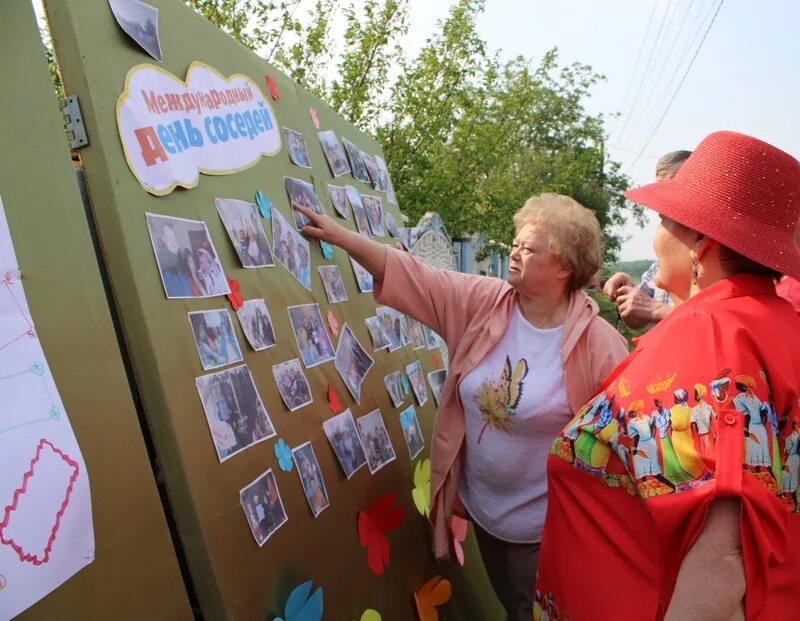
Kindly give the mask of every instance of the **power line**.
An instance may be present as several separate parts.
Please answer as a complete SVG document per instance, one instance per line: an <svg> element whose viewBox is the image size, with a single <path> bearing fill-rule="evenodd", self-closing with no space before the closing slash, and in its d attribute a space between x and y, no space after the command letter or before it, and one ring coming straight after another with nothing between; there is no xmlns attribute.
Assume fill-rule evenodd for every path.
<svg viewBox="0 0 800 621"><path fill-rule="evenodd" d="M707 27L699 44L677 87L653 130L636 158L626 169L626 174L640 160L665 118L676 98L703 45L716 19L725 0L720 1L710 22Z"/></svg>

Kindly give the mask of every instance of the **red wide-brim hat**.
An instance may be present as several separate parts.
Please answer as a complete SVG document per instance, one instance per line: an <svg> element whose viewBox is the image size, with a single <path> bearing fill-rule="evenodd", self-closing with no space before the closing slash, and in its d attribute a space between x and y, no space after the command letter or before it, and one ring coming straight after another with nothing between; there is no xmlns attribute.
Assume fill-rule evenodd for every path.
<svg viewBox="0 0 800 621"><path fill-rule="evenodd" d="M649 208L726 246L753 261L796 279L800 278L800 250L797 239L800 216L800 162L780 149L750 136L728 131L718 131L707 136L683 165L674 178L627 191L625 197Z"/></svg>

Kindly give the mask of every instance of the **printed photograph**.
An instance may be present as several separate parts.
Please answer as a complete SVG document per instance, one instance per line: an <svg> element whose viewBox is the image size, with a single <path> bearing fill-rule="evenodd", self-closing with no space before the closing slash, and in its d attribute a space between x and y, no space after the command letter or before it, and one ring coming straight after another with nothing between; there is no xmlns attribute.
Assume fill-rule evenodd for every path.
<svg viewBox="0 0 800 621"><path fill-rule="evenodd" d="M297 230L301 230L309 221L308 218L295 209L296 206L304 207L318 214L325 214L324 210L320 202L315 189L312 184L302 180L290 177L284 177L284 183L291 203L293 215Z"/></svg>
<svg viewBox="0 0 800 621"><path fill-rule="evenodd" d="M339 271L338 266L334 265L317 266L328 300L330 304L348 301L348 297L343 280Z"/></svg>
<svg viewBox="0 0 800 621"><path fill-rule="evenodd" d="M359 291L363 293L368 293L373 291L374 284L372 275L367 270L351 257L349 257L352 266Z"/></svg>
<svg viewBox="0 0 800 621"><path fill-rule="evenodd" d="M385 333L389 340L390 344L389 351L394 351L404 346L403 334L404 328L402 320L402 314L398 311L389 307L383 306L376 309L376 314L380 321Z"/></svg>
<svg viewBox="0 0 800 621"><path fill-rule="evenodd" d="M394 205L398 205L397 200L385 160L381 156L376 156L375 159L379 175L382 181L388 202Z"/></svg>
<svg viewBox="0 0 800 621"><path fill-rule="evenodd" d="M440 337L431 329L425 325L421 323L426 346L426 348L429 350L433 349L438 346L440 341Z"/></svg>
<svg viewBox="0 0 800 621"><path fill-rule="evenodd" d="M282 363L277 364L272 367L274 377L280 394L287 408L292 412L313 402L310 386L300 364L299 360L295 358Z"/></svg>
<svg viewBox="0 0 800 621"><path fill-rule="evenodd" d="M245 514L253 536L260 548L288 519L272 469L268 469L266 472L240 491L240 502Z"/></svg>
<svg viewBox="0 0 800 621"><path fill-rule="evenodd" d="M343 324L335 358L335 366L356 403L360 403L361 384L374 363L373 359L360 344L347 324Z"/></svg>
<svg viewBox="0 0 800 621"><path fill-rule="evenodd" d="M348 159L349 159L353 177L362 182L369 184L371 181L363 160L361 156L361 150L353 143L346 138L342 138L342 142L347 153Z"/></svg>
<svg viewBox="0 0 800 621"><path fill-rule="evenodd" d="M405 315L406 321L413 350L416 350L425 348L425 340L422 328L422 324L415 319L408 315Z"/></svg>
<svg viewBox="0 0 800 621"><path fill-rule="evenodd" d="M382 322L375 316L366 318L365 322L371 337L374 351L378 351L384 349L388 349L390 345L389 340L383 329Z"/></svg>
<svg viewBox="0 0 800 621"><path fill-rule="evenodd" d="M402 342L404 346L411 344L411 338L409 330L409 318L404 314L400 312L401 338Z"/></svg>
<svg viewBox="0 0 800 621"><path fill-rule="evenodd" d="M303 135L299 132L283 126L282 130L288 153L291 161L296 165L308 169L312 168L309 156Z"/></svg>
<svg viewBox="0 0 800 621"><path fill-rule="evenodd" d="M361 199L365 210L372 234L376 236L385 236L383 220L383 213L380 198L376 196L364 195L362 193Z"/></svg>
<svg viewBox="0 0 800 621"><path fill-rule="evenodd" d="M443 386L445 382L447 375L446 369L441 369L428 373L427 376L436 405L439 406Z"/></svg>
<svg viewBox="0 0 800 621"><path fill-rule="evenodd" d="M371 182L374 188L380 191L385 191L380 184L381 184L381 176L377 164L376 159L372 156L362 151L362 158L371 180Z"/></svg>
<svg viewBox="0 0 800 621"><path fill-rule="evenodd" d="M312 513L316 517L329 506L329 499L318 463L310 441L291 450L293 458L307 500Z"/></svg>
<svg viewBox="0 0 800 621"><path fill-rule="evenodd" d="M269 267L274 266L273 256L257 210L255 205L241 200L216 198L215 202L217 210L223 222L225 228L243 267L248 268Z"/></svg>
<svg viewBox="0 0 800 621"><path fill-rule="evenodd" d="M393 214L387 211L383 214L385 226L388 232L393 238L398 238L398 230L395 218Z"/></svg>
<svg viewBox="0 0 800 621"><path fill-rule="evenodd" d="M335 355L334 349L324 323L318 304L307 304L303 305L291 306L287 308L295 337L305 368L311 368L323 363L334 359Z"/></svg>
<svg viewBox="0 0 800 621"><path fill-rule="evenodd" d="M311 292L311 262L309 244L289 223L277 209L272 209L273 246L275 258L307 289Z"/></svg>
<svg viewBox="0 0 800 621"><path fill-rule="evenodd" d="M206 225L203 221L198 221L146 213L146 220L151 241L167 299L186 298L203 298L229 294L230 290L228 283Z"/></svg>
<svg viewBox="0 0 800 621"><path fill-rule="evenodd" d="M266 349L275 345L276 341L273 325L265 301L262 299L245 300L243 304L236 312L243 331L248 342L255 351L260 351Z"/></svg>
<svg viewBox="0 0 800 621"><path fill-rule="evenodd" d="M414 361L406 366L406 371L415 395L420 406L423 406L428 400L428 394L424 376L420 361Z"/></svg>
<svg viewBox="0 0 800 621"><path fill-rule="evenodd" d="M359 232L368 236L370 235L370 227L368 218L358 190L352 186L346 186L346 195L352 209L357 230Z"/></svg>
<svg viewBox="0 0 800 621"><path fill-rule="evenodd" d="M328 190L332 205L337 214L346 219L349 219L348 209L347 192L345 186L339 186L328 184Z"/></svg>
<svg viewBox="0 0 800 621"><path fill-rule="evenodd" d="M333 130L318 132L320 142L327 161L334 177L338 177L350 172L350 167L340 144Z"/></svg>
<svg viewBox="0 0 800 621"><path fill-rule="evenodd" d="M348 408L341 413L323 422L323 428L347 479L351 478L354 473L367 463L366 457L356 427L352 414Z"/></svg>
<svg viewBox="0 0 800 621"><path fill-rule="evenodd" d="M122 30L146 52L158 61L163 61L158 29L158 9L138 0L109 0L109 4L116 19Z"/></svg>
<svg viewBox="0 0 800 621"><path fill-rule="evenodd" d="M424 447L424 441L413 404L399 414L402 431L408 448L410 458L413 460L420 454Z"/></svg>
<svg viewBox="0 0 800 621"><path fill-rule="evenodd" d="M394 372L385 376L384 382L393 404L396 407L400 407L405 399L405 397L402 385L401 372Z"/></svg>
<svg viewBox="0 0 800 621"><path fill-rule="evenodd" d="M370 471L373 474L389 463L395 460L396 456L379 409L377 409L359 418L356 422Z"/></svg>
<svg viewBox="0 0 800 621"><path fill-rule="evenodd" d="M232 321L228 310L224 309L217 310L190 312L188 316L203 369L207 371L238 362L243 359L241 350L233 329Z"/></svg>
<svg viewBox="0 0 800 621"><path fill-rule="evenodd" d="M239 366L196 378L197 387L219 460L223 462L238 453L253 445L275 436L275 430L258 392L249 369L245 364Z"/></svg>

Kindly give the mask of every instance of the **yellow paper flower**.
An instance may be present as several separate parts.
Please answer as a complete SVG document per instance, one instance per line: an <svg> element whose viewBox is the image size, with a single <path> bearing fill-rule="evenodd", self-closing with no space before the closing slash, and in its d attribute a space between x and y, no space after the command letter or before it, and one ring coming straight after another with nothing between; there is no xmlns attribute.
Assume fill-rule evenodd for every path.
<svg viewBox="0 0 800 621"><path fill-rule="evenodd" d="M430 512L430 493L431 471L431 464L430 459L426 459L417 462L413 477L414 485L412 492L412 497L415 505L419 513L427 517Z"/></svg>

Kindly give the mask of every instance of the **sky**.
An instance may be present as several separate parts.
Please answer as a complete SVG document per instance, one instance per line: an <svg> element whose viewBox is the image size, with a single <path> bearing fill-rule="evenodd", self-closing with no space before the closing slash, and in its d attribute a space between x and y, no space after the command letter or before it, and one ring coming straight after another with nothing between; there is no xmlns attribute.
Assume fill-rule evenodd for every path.
<svg viewBox="0 0 800 621"><path fill-rule="evenodd" d="M795 26L800 22L800 3L792 0L725 0L679 92L648 146L644 148L692 56L719 0L486 0L486 13L478 21L479 30L491 50L501 50L504 58L522 55L537 62L548 49L558 46L562 62L581 61L607 77L607 81L596 88L586 107L590 113L623 113L617 122L609 120L608 156L622 163L636 186L653 181L656 158L669 151L694 148L705 135L723 128L753 135L800 157L800 123L796 115L800 102L797 60L800 56L800 37ZM408 52L418 48L433 31L436 20L445 17L451 1L411 0L411 22L406 44ZM622 245L621 260L653 258L651 242L657 224L654 217L644 229L631 224L622 229L628 240ZM661 46L653 46L661 23ZM641 46L652 14L652 20L646 44ZM651 56L648 78L641 78Z"/></svg>

